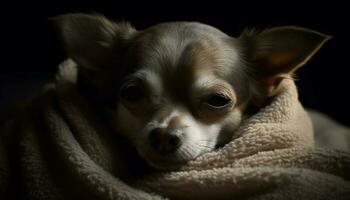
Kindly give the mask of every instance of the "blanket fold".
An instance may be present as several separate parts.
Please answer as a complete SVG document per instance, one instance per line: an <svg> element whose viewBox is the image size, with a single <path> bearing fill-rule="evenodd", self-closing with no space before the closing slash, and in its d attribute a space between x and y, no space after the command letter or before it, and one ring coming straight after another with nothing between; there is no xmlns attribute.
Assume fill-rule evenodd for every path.
<svg viewBox="0 0 350 200"><path fill-rule="evenodd" d="M95 113L89 102L80 95L73 83L60 79L57 83L47 86L41 95L30 103L27 109L11 123L12 128L3 129L0 133L0 198L45 199L238 199L350 199L350 154L345 151L315 147L311 121L299 101L295 84L290 80L283 80L281 87L281 92L257 113L244 121L242 125L236 132L231 142L221 148L203 155L181 167L178 171L167 172L163 171L147 173L135 180L131 178L135 172L129 167L134 164L126 156L128 150L116 140L115 133ZM8 134L14 138L9 140Z"/></svg>

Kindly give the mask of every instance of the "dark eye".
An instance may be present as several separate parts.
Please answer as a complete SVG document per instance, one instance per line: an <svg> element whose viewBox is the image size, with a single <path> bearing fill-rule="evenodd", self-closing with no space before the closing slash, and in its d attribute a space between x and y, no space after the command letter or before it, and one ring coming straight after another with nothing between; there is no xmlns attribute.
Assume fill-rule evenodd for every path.
<svg viewBox="0 0 350 200"><path fill-rule="evenodd" d="M120 93L121 98L122 98L127 101L132 102L137 102L143 100L145 96L143 91L141 87L136 85L130 85L123 88L122 89Z"/></svg>
<svg viewBox="0 0 350 200"><path fill-rule="evenodd" d="M212 94L205 100L205 104L206 104L213 108L219 109L224 108L231 104L231 99L221 94Z"/></svg>

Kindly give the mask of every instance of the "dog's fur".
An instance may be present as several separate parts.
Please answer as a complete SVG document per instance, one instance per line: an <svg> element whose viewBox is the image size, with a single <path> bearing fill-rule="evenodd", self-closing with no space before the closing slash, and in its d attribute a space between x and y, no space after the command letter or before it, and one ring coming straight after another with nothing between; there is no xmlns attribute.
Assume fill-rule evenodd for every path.
<svg viewBox="0 0 350 200"><path fill-rule="evenodd" d="M129 140L141 156L153 167L164 169L170 169L228 142L234 135L249 107L255 106L259 107L278 92L279 83L285 78L292 78L293 72L307 61L330 37L320 33L299 27L285 27L273 28L262 31L246 31L238 38L231 37L217 29L204 24L193 22L175 22L159 24L139 32L126 22L113 22L100 15L70 14L55 18L61 35L62 41L70 57L79 65L78 82L95 102L107 108L111 114L111 121L117 132Z"/></svg>

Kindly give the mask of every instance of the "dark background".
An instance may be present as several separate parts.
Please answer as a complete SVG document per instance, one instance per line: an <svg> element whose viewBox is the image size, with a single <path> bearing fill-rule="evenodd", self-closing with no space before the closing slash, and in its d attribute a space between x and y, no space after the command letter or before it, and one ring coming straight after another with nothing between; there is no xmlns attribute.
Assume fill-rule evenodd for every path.
<svg viewBox="0 0 350 200"><path fill-rule="evenodd" d="M334 37L312 58L310 62L299 70L297 84L299 88L300 100L305 106L319 110L331 116L344 124L350 126L349 108L350 97L348 96L349 86L348 62L349 58L349 7L344 3L333 1L321 2L310 2L284 1L265 3L231 1L223 2L218 1L196 2L164 1L156 3L129 1L115 1L106 3L102 1L74 1L21 2L14 2L1 7L1 16L2 52L0 78L0 111L7 108L16 101L28 97L42 85L53 77L59 62L66 57L62 50L48 18L61 14L74 12L101 13L112 19L129 21L138 29L142 29L159 22L172 21L198 21L212 25L233 36L238 36L245 26L261 28L284 25L298 25L319 31Z"/></svg>

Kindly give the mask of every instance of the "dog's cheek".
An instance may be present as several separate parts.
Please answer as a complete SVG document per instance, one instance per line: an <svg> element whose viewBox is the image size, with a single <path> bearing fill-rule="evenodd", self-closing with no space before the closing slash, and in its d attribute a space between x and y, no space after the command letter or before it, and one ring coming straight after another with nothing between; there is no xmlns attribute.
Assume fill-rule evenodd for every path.
<svg viewBox="0 0 350 200"><path fill-rule="evenodd" d="M221 123L221 129L220 133L218 137L218 144L225 144L232 140L234 138L239 136L235 134L237 130L240 126L242 122L243 118L243 114L241 110L238 108L236 108L229 114L227 116Z"/></svg>

